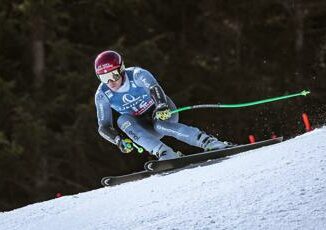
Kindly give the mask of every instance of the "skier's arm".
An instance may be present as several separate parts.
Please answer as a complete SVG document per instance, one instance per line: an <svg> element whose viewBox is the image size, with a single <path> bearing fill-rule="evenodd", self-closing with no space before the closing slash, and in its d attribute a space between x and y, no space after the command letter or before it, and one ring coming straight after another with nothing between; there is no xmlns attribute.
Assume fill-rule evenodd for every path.
<svg viewBox="0 0 326 230"><path fill-rule="evenodd" d="M163 90L154 77L150 72L140 68L135 69L135 77L134 75L135 83L138 85L146 89L154 101L156 107L153 114L155 119L156 118L162 120L166 120L170 118L171 116L171 112L168 105L167 98Z"/></svg>
<svg viewBox="0 0 326 230"><path fill-rule="evenodd" d="M142 87L146 89L154 101L156 106L161 106L162 104L167 105L167 98L163 90L154 77L149 71L140 68L136 68L134 78L137 85Z"/></svg>
<svg viewBox="0 0 326 230"><path fill-rule="evenodd" d="M112 118L112 110L109 102L107 98L102 93L98 92L95 97L95 102L97 111L98 125L99 126L98 131L101 136L108 141L115 145L119 148L121 152L125 153L129 153L133 150L133 146L131 145L130 144L131 140L127 138L122 138L122 137L117 130L113 127Z"/></svg>
<svg viewBox="0 0 326 230"><path fill-rule="evenodd" d="M95 97L95 103L97 112L98 126L99 126L98 131L101 136L108 141L116 145L117 145L120 139L121 139L117 130L113 127L112 120L112 110L109 102L107 98L101 93L97 93Z"/></svg>

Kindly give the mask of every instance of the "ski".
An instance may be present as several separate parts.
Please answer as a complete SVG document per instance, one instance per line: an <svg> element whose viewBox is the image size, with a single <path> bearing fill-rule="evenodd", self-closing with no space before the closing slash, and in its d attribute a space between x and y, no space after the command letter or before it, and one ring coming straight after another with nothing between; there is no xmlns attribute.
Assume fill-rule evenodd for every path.
<svg viewBox="0 0 326 230"><path fill-rule="evenodd" d="M146 162L144 166L146 171L157 172L176 169L188 166L189 165L207 161L226 157L234 155L243 152L251 150L281 142L283 139L283 137L279 137L277 138L271 139L258 142L250 144L242 145L224 149L219 150L215 150L184 156L179 158L168 160L161 160L163 161L154 160Z"/></svg>
<svg viewBox="0 0 326 230"><path fill-rule="evenodd" d="M146 170L125 175L117 176L113 176L103 177L101 180L101 184L104 186L113 186L128 182L139 180L149 177L156 174L168 173L178 169L193 165L200 165L210 160L214 160L213 163L217 163L220 162L227 157L230 156L247 151L274 144L281 142L283 139L283 137L277 137L279 138L271 139L251 144L242 145L230 148L219 150L214 150L190 155L175 159L170 160L158 161L155 160L146 162L144 166Z"/></svg>
<svg viewBox="0 0 326 230"><path fill-rule="evenodd" d="M153 172L144 170L144 171L137 172L120 176L113 176L103 177L101 180L101 184L104 186L112 186L117 185L128 182L139 180L146 178L157 173L158 172Z"/></svg>

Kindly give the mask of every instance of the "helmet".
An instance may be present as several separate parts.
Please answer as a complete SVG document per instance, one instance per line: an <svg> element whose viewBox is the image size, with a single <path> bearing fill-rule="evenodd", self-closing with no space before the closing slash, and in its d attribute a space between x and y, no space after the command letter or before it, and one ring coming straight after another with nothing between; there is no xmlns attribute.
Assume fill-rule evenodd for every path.
<svg viewBox="0 0 326 230"><path fill-rule="evenodd" d="M115 70L121 74L123 73L125 69L124 64L122 60L122 57L118 53L114 51L109 50L101 53L96 57L94 64L95 71L98 78L99 78L100 75L106 74L110 72Z"/></svg>

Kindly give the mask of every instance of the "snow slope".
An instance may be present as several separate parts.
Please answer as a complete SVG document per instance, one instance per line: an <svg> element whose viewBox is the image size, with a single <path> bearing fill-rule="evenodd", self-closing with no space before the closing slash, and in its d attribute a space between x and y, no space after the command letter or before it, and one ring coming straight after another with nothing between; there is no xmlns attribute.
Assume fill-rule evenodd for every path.
<svg viewBox="0 0 326 230"><path fill-rule="evenodd" d="M53 230L94 229L201 229L326 229L326 127L314 131L279 144L243 153L217 164L187 169L165 176L153 176L141 181L133 182L110 188L105 188L27 206L10 212L0 213L0 229L10 230L17 229Z"/></svg>

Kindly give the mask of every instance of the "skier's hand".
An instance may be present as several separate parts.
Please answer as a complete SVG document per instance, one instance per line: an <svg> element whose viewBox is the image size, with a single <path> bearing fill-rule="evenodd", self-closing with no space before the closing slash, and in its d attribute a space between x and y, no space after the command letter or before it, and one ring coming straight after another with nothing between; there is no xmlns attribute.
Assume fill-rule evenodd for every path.
<svg viewBox="0 0 326 230"><path fill-rule="evenodd" d="M154 118L157 119L162 120L166 120L170 118L171 118L171 111L167 105L165 104L161 104L163 105L158 105L154 111Z"/></svg>
<svg viewBox="0 0 326 230"><path fill-rule="evenodd" d="M133 146L132 142L133 144L132 140L128 139L130 138L126 138L124 139L120 139L117 145L122 153L129 153L133 150Z"/></svg>

